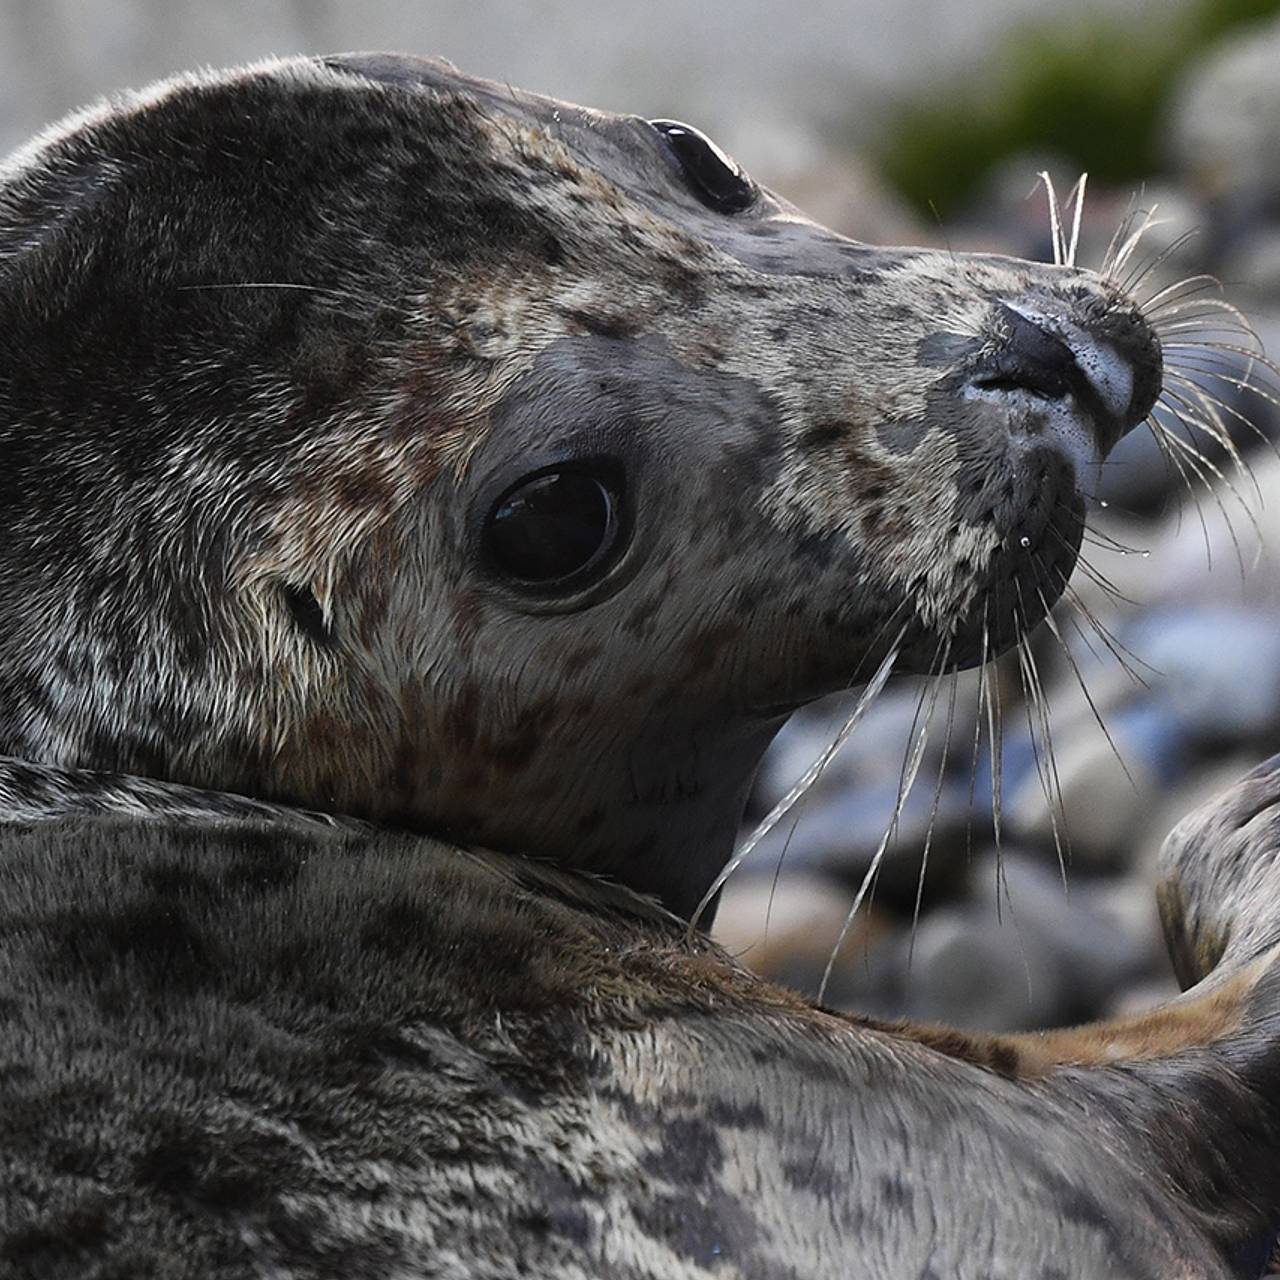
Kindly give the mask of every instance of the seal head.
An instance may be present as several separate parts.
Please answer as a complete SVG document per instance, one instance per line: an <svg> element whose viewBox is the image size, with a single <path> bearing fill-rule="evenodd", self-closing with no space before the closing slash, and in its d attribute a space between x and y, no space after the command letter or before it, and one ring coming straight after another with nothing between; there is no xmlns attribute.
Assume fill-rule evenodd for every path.
<svg viewBox="0 0 1280 1280"><path fill-rule="evenodd" d="M0 507L0 752L51 765L142 775L375 819L609 874L688 913L726 858L759 755L791 708L868 675L896 638L900 670L936 671L992 657L1049 609L1075 563L1085 497L1106 449L1149 412L1161 379L1160 349L1134 302L1098 275L999 257L864 246L811 223L686 126L590 112L469 78L436 61L354 55L271 62L236 73L186 77L91 110L44 136L0 170Z"/></svg>

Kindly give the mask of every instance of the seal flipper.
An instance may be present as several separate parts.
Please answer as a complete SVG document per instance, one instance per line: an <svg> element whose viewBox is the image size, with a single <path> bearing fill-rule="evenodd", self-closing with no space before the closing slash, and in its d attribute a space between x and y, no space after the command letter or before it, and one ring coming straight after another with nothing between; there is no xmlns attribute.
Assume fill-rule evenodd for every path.
<svg viewBox="0 0 1280 1280"><path fill-rule="evenodd" d="M1028 1075L1040 1070L1046 1086L1063 1085L1073 1097L1114 1118L1133 1137L1135 1158L1169 1189L1242 1276L1257 1276L1272 1250L1280 1220L1280 756L1275 756L1181 822L1164 843L1159 901L1166 937L1184 993L1159 1009L1122 1021L1008 1038Z"/></svg>

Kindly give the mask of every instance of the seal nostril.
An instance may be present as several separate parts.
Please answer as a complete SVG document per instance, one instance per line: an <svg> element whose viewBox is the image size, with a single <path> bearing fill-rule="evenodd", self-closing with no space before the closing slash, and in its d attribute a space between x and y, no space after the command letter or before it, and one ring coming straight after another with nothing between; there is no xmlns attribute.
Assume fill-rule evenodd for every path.
<svg viewBox="0 0 1280 1280"><path fill-rule="evenodd" d="M1014 386L1052 400L1072 395L1088 422L1084 428L1097 452L1105 456L1118 439L1145 417L1158 390L1161 361L1159 347L1146 321L1129 307L1095 297L1093 307L1070 305L1063 307L1061 298L1038 298L1032 301L1001 301L996 304L1004 340L1003 348L987 360L971 384L984 390L1012 390Z"/></svg>
<svg viewBox="0 0 1280 1280"><path fill-rule="evenodd" d="M1038 324L1034 318L1009 304L1002 302L997 307L1008 336L1003 347L985 361L970 385L982 391L1000 393L1028 393L1047 400L1059 400L1075 389L1081 374L1072 348L1057 335Z"/></svg>
<svg viewBox="0 0 1280 1280"><path fill-rule="evenodd" d="M980 390L999 393L1025 392L1049 400L1061 398L1069 389L1063 380L1049 376L1042 376L1038 370L1028 369L1020 376L996 374L974 379L972 386Z"/></svg>

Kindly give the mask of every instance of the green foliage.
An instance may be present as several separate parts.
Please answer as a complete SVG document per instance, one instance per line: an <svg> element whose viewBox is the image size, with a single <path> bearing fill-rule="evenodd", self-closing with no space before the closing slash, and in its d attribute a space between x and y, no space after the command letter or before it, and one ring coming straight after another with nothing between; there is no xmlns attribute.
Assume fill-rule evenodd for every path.
<svg viewBox="0 0 1280 1280"><path fill-rule="evenodd" d="M1005 156L1024 150L1051 150L1103 182L1123 182L1147 176L1160 167L1160 127L1169 98L1188 62L1226 31L1280 12L1280 0L1197 0L1161 16L1150 10L1140 21L1095 14L1064 22L1042 23L1015 28L984 71L961 76L943 90L903 106L876 152L882 172L916 207L947 212L962 204L993 165Z"/></svg>

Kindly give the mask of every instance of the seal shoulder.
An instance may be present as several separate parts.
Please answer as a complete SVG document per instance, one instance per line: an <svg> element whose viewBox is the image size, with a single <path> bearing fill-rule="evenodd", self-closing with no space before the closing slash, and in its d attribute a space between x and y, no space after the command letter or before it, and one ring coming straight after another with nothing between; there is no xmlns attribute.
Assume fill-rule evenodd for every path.
<svg viewBox="0 0 1280 1280"><path fill-rule="evenodd" d="M904 1225L975 1174L1013 1160L1029 1179L1014 1212L1039 1217L1036 1250L1101 1261L1114 1246L1098 1215L1071 1219L1058 1204L1064 1177L1114 1196L1138 1195L1141 1181L1118 1134L1108 1157L1077 1141L1056 1103L1032 1103L1021 1083L855 1020L832 1015L747 973L714 946L640 898L523 863L401 835L282 830L256 820L201 827L95 817L10 828L0 845L0 925L8 974L5 1150L12 1172L0 1190L6 1259L18 1266L131 1264L167 1276L238 1277L264 1266L297 1275L463 1274L438 1267L441 1251L467 1258L467 1276L508 1276L517 1256L537 1275L569 1276L619 1253L635 1275L818 1274L852 1248L909 1256L917 1247ZM1045 1149L1011 1148L1000 1119L1015 1113ZM952 1096L967 1096L973 1114L955 1114ZM960 1259L968 1245L958 1239L939 1245Z"/></svg>

